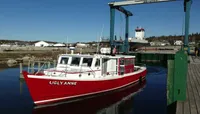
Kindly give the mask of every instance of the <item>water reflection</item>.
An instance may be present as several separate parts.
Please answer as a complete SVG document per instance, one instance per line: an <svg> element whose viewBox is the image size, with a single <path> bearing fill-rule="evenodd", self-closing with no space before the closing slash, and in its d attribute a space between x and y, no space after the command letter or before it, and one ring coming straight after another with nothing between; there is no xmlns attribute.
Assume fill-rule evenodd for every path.
<svg viewBox="0 0 200 114"><path fill-rule="evenodd" d="M34 107L33 112L33 114L57 114L55 113L64 114L68 114L66 113L75 114L82 114L80 113L89 114L95 114L93 113L100 114L127 114L131 112L133 112L133 103L134 95L142 91L146 84L146 80L144 80L143 83L139 84L135 84L119 90L114 92L105 93L97 96L98 95L82 100L84 99L82 99L78 101L65 103L55 104L51 106L41 107Z"/></svg>
<svg viewBox="0 0 200 114"><path fill-rule="evenodd" d="M19 79L20 81L19 80L20 84L20 96L23 92L23 85L25 82L26 81L22 78ZM21 73L20 76L22 75Z"/></svg>

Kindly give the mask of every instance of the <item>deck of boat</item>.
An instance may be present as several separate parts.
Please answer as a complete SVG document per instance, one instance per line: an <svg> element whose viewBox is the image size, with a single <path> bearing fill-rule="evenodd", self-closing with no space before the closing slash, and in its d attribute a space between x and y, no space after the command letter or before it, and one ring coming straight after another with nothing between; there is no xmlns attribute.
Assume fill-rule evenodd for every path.
<svg viewBox="0 0 200 114"><path fill-rule="evenodd" d="M178 101L177 103L176 114L200 114L200 57L189 56L190 62L188 65L188 69L187 82L186 99L185 101Z"/></svg>

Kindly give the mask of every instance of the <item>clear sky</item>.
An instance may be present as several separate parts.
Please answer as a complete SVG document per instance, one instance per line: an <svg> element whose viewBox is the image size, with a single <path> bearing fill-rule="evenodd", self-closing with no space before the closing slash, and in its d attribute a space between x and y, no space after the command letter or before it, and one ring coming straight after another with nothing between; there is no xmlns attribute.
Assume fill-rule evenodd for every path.
<svg viewBox="0 0 200 114"><path fill-rule="evenodd" d="M100 37L102 29L104 27L102 36L109 37L110 23L110 10L108 4L112 0L0 0L0 39L17 40L45 40L61 42L67 42L67 37L69 42L78 42L96 41ZM181 35L183 26L184 15L183 8L183 0L178 0L180 1L149 4L126 6L125 8L132 12L135 16L130 17L130 22L129 26L130 30L130 37L134 37L134 29L138 26L143 27L146 31L145 33L146 37L152 36L171 35ZM200 32L200 0L194 0L191 8L190 29L190 33L195 32ZM116 10L115 20L115 33L118 37L120 36L124 37L125 20L124 15Z"/></svg>

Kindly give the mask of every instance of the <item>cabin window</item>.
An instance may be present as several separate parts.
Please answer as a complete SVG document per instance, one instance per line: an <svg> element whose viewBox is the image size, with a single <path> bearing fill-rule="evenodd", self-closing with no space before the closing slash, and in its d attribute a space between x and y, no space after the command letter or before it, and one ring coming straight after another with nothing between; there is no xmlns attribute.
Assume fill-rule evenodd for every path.
<svg viewBox="0 0 200 114"><path fill-rule="evenodd" d="M127 65L131 64L130 61L130 59L125 59L125 65Z"/></svg>
<svg viewBox="0 0 200 114"><path fill-rule="evenodd" d="M70 58L66 57L62 57L60 61L60 64L68 64L68 59Z"/></svg>
<svg viewBox="0 0 200 114"><path fill-rule="evenodd" d="M130 58L126 59L125 60L125 65L130 65L134 64L134 59Z"/></svg>
<svg viewBox="0 0 200 114"><path fill-rule="evenodd" d="M84 66L91 67L92 63L92 59L94 58L83 58L83 61L82 66Z"/></svg>
<svg viewBox="0 0 200 114"><path fill-rule="evenodd" d="M100 65L100 59L96 59L95 67L99 67Z"/></svg>
<svg viewBox="0 0 200 114"><path fill-rule="evenodd" d="M74 66L79 66L80 60L80 58L78 57L72 57L72 60L71 65Z"/></svg>

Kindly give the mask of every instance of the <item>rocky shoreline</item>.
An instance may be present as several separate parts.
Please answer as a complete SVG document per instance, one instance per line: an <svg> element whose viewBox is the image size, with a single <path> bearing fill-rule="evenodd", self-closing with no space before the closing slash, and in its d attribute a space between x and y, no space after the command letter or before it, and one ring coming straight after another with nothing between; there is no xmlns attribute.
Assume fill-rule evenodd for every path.
<svg viewBox="0 0 200 114"><path fill-rule="evenodd" d="M0 64L1 66L5 65L12 66L19 65L20 62L24 63L22 64L27 64L29 60L30 61L52 61L56 60L56 62L59 55L60 54L64 54L66 53L66 49L59 49L55 50L47 48L44 48L44 50L22 50L6 51L0 52ZM86 48L84 49L76 49L74 53L80 53L80 52L90 54L94 53L97 50L93 49ZM70 53L69 49L67 52L68 53Z"/></svg>
<svg viewBox="0 0 200 114"><path fill-rule="evenodd" d="M12 67L13 66L19 65L19 63L23 63L25 65L30 61L50 61L57 60L57 57L58 55L64 53L62 52L53 52L45 51L38 53L29 53L28 50L25 54L25 52L21 53L12 52L10 53L0 53L0 65L3 66L5 65L5 67L8 66Z"/></svg>

